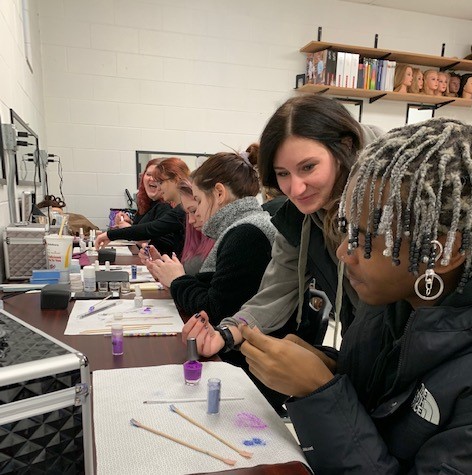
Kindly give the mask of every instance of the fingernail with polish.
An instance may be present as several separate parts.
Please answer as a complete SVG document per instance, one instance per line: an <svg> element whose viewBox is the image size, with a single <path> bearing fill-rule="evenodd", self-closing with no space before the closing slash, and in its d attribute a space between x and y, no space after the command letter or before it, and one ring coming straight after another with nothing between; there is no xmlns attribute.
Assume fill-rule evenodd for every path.
<svg viewBox="0 0 472 475"><path fill-rule="evenodd" d="M193 316L197 319L201 318L200 317L200 313L199 312L197 313Z"/></svg>
<svg viewBox="0 0 472 475"><path fill-rule="evenodd" d="M242 317L237 317L243 324L248 325L249 325L246 319Z"/></svg>

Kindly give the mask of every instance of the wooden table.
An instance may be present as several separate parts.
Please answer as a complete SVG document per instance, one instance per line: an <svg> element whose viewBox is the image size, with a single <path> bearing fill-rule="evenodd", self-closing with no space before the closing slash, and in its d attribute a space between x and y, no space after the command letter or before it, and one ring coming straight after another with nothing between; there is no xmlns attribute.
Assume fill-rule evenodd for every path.
<svg viewBox="0 0 472 475"><path fill-rule="evenodd" d="M40 310L40 293L22 294L4 300L4 308L8 312L86 355L89 361L90 370L108 369L163 365L168 364L183 364L186 359L186 347L181 340L181 334L174 336L146 337L129 337L124 339L124 354L120 356L112 356L110 339L100 335L63 335L73 303L70 303L67 310ZM284 464L266 465L243 469L234 469L217 473L228 475L306 475L311 472L300 462L291 462ZM170 298L169 292L164 290L156 291L143 291L143 298ZM130 257L117 257L116 264L126 265L139 263L137 256ZM219 360L215 356L212 360Z"/></svg>

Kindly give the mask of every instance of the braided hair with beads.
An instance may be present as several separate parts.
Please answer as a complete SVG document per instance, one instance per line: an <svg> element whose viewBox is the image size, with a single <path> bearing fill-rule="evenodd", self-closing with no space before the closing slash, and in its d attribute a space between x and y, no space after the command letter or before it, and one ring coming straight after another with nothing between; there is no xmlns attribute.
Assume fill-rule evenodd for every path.
<svg viewBox="0 0 472 475"><path fill-rule="evenodd" d="M348 253L358 246L359 223L364 200L368 201L368 208L364 252L364 258L370 258L372 237L384 234L385 242L384 256L391 256L393 265L398 265L401 244L404 237L409 239L409 271L418 276L420 262L426 263L428 269L433 269L436 263L437 235L447 236L440 264L444 266L449 264L453 247L456 239L461 239L460 252L465 255L464 269L456 291L460 292L471 277L472 257L472 126L451 118L437 118L392 130L368 146L361 154L356 164L352 169L339 206L339 230L348 233ZM355 179L350 208L350 222L346 227L346 199L348 184Z"/></svg>

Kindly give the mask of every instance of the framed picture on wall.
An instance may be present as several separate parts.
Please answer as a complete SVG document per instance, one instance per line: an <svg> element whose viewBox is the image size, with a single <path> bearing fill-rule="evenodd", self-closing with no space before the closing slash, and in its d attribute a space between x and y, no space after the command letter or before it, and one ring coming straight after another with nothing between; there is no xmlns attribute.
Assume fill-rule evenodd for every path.
<svg viewBox="0 0 472 475"><path fill-rule="evenodd" d="M191 171L198 167L211 154L199 153L176 152L156 151L146 151L138 150L136 153L136 167L137 189L139 186L141 175L144 171L148 162L153 159L164 159L174 157L181 159L186 163Z"/></svg>
<svg viewBox="0 0 472 475"><path fill-rule="evenodd" d="M10 109L11 121L17 132L17 149L15 153L15 160L16 182L18 186L38 186L41 182L41 168L39 158L39 141L38 136L29 126L25 121L20 118L13 109Z"/></svg>

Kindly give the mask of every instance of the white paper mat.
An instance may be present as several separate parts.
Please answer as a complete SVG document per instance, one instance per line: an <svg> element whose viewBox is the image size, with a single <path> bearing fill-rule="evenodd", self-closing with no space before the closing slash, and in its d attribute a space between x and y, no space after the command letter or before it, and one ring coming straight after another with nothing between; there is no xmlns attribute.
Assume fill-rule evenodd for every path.
<svg viewBox="0 0 472 475"><path fill-rule="evenodd" d="M133 299L122 300L108 300L99 306L103 305L104 307L109 304L116 303L117 304L100 312L79 319L78 316L87 312L91 306L98 304L101 300L77 300L69 316L68 322L65 331L65 335L78 335L85 331L102 329L102 334L110 333L107 329L114 320L114 314L123 314L123 319L115 322L123 324L125 333L175 333L182 332L183 322L172 299L144 299L142 308L135 308ZM127 330L126 325L152 325L148 328L144 328L132 330Z"/></svg>
<svg viewBox="0 0 472 475"><path fill-rule="evenodd" d="M295 440L280 418L261 394L243 370L223 362L205 362L203 366L202 379L198 386L185 386L182 365L172 365L152 367L94 371L93 379L94 424L98 475L154 474L176 475L203 472L222 471L232 468L222 462L130 424L131 417L143 424L225 457L237 460L235 468L249 467L264 464L284 463L297 460L306 463L304 457ZM238 447L254 454L250 460L245 458L169 409L169 404L143 404L143 400L201 397L206 398L207 380L216 377L222 380L221 396L243 396L245 400L221 401L220 413L216 415L206 415L206 402L176 403L176 407L189 416Z"/></svg>

